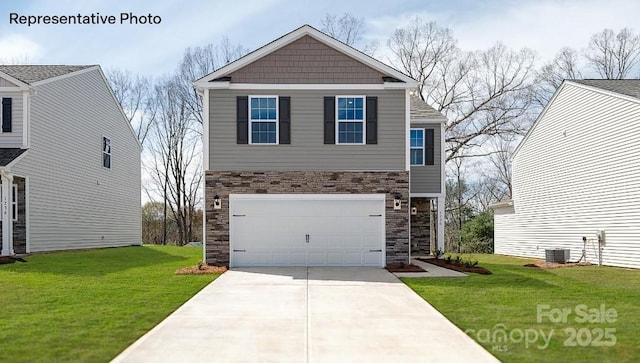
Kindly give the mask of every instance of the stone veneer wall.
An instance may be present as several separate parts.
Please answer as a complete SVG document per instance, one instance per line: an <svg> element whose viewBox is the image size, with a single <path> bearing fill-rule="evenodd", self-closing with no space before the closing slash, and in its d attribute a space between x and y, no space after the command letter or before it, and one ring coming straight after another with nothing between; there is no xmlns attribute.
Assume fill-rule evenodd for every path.
<svg viewBox="0 0 640 363"><path fill-rule="evenodd" d="M206 223L205 244L206 263L214 265L228 265L230 257L229 238L229 194L363 194L386 193L385 207L386 251L386 263L409 262L409 171L374 172L326 171L240 171L206 171L205 176ZM393 210L393 200L396 193L401 194L402 206L400 210ZM213 197L216 193L222 199L222 209L213 209Z"/></svg>
<svg viewBox="0 0 640 363"><path fill-rule="evenodd" d="M430 203L428 198L411 198L411 207L417 207L418 210L416 215L410 215L411 225L411 251L412 255L426 255L430 254Z"/></svg>
<svg viewBox="0 0 640 363"><path fill-rule="evenodd" d="M14 177L13 182L18 188L18 220L13 223L13 248L15 254L26 254L26 222L25 183L25 179L20 177ZM2 240L2 225L0 222L0 245Z"/></svg>

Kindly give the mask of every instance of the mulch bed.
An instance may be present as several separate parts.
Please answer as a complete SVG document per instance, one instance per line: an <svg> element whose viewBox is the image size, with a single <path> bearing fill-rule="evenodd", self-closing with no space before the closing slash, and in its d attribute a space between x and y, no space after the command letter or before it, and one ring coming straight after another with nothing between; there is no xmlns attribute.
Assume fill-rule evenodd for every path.
<svg viewBox="0 0 640 363"><path fill-rule="evenodd" d="M227 271L227 267L223 266L210 266L206 265L200 266L196 265L196 266L189 267L178 269L176 272L177 275L190 275L211 274L221 274Z"/></svg>
<svg viewBox="0 0 640 363"><path fill-rule="evenodd" d="M14 263L17 261L21 262L25 262L27 261L20 257L8 256L0 256L0 265L3 264L9 264Z"/></svg>
<svg viewBox="0 0 640 363"><path fill-rule="evenodd" d="M455 264L447 263L447 261L443 259L430 258L418 258L418 260L429 263L445 268L460 272L468 272L481 274L488 275L492 274L490 271L483 267L478 266L472 267L468 267L460 265Z"/></svg>
<svg viewBox="0 0 640 363"><path fill-rule="evenodd" d="M404 272L428 272L419 266L411 264L399 263L393 263L391 264L387 264L385 268L390 272L397 272L395 273Z"/></svg>
<svg viewBox="0 0 640 363"><path fill-rule="evenodd" d="M564 264L558 263L549 263L543 260L537 260L533 263L523 265L526 267L531 267L543 269L548 269L568 267L583 266L591 266L592 264L588 262L582 262L578 263L574 262L569 262Z"/></svg>

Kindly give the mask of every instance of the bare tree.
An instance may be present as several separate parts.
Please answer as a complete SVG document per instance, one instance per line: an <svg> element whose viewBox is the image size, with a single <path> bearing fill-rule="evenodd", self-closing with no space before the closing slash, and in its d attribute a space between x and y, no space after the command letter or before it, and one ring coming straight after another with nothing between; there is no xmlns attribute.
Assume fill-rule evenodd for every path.
<svg viewBox="0 0 640 363"><path fill-rule="evenodd" d="M363 52L369 55L373 55L377 50L378 44L375 40L361 46L361 44L364 32L364 18L357 18L350 13L346 12L340 18L336 15L327 13L321 20L321 31L337 39L350 46L358 48Z"/></svg>
<svg viewBox="0 0 640 363"><path fill-rule="evenodd" d="M567 47L563 47L555 56L552 61L543 66L538 73L539 82L539 86L535 93L536 101L541 107L545 106L557 89L565 79L581 79L582 75L580 68L578 53L574 49Z"/></svg>
<svg viewBox="0 0 640 363"><path fill-rule="evenodd" d="M177 72L177 82L176 95L185 101L185 105L190 115L194 117L201 126L203 121L202 116L202 99L197 95L193 85L194 81L235 60L248 53L248 49L231 42L228 37L223 37L218 45L209 44L202 47L188 48L186 49Z"/></svg>
<svg viewBox="0 0 640 363"><path fill-rule="evenodd" d="M636 70L640 59L640 36L634 34L632 30L628 28L623 28L616 35L612 29L605 29L601 32L593 35L586 51L585 56L590 66L604 79L623 79L630 75L631 72Z"/></svg>
<svg viewBox="0 0 640 363"><path fill-rule="evenodd" d="M394 57L389 62L396 67L403 70L418 82L418 91L423 100L428 100L429 96L425 95L425 89L430 90L439 84L445 83L446 72L462 65L461 53L450 29L440 27L434 22L425 22L416 16L406 27L396 29L387 44ZM452 63L456 64L451 67Z"/></svg>
<svg viewBox="0 0 640 363"><path fill-rule="evenodd" d="M493 193L496 202L506 198L512 198L513 189L512 182L512 166L511 159L515 150L514 143L506 140L498 139L496 148L497 152L490 156L489 160L493 166L495 178L501 188L497 188L498 191Z"/></svg>
<svg viewBox="0 0 640 363"><path fill-rule="evenodd" d="M449 120L446 127L447 161L463 156L470 157L475 154L463 151L480 147L488 138L500 135L523 134L531 119L530 110L533 100L533 92L536 82L534 68L535 57L533 51L526 49L512 50L499 43L484 51L469 53L462 52L457 46L456 41L449 29L441 27L434 23L415 18L410 24L403 28L397 29L387 44L394 55L391 63L404 71L419 82L418 92L422 99L446 115Z"/></svg>
<svg viewBox="0 0 640 363"><path fill-rule="evenodd" d="M149 100L151 89L151 82L146 78L139 75L133 76L130 71L114 68L109 70L106 75L116 98L133 127L140 143L144 146L144 144L152 124L154 115L152 114Z"/></svg>
<svg viewBox="0 0 640 363"><path fill-rule="evenodd" d="M0 64L7 65L23 65L34 64L28 54L24 54L22 55L15 56L9 57L0 57Z"/></svg>
<svg viewBox="0 0 640 363"><path fill-rule="evenodd" d="M152 128L152 142L150 148L150 161L147 167L154 181L156 193L160 195L164 201L164 237L166 242L167 211L170 210L177 226L178 236L177 244L182 245L192 240L194 235L194 220L196 213L196 207L200 202L200 186L202 178L200 158L201 158L200 135L194 126L195 120L186 106L185 100L176 96L179 83L175 77L160 82L154 87L153 98L153 104L157 111L157 116Z"/></svg>

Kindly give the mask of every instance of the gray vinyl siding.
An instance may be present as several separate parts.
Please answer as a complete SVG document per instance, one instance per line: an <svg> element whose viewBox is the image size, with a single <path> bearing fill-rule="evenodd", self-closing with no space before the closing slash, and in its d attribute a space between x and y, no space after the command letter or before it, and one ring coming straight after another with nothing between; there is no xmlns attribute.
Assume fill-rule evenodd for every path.
<svg viewBox="0 0 640 363"><path fill-rule="evenodd" d="M0 132L0 147L5 148L21 148L23 145L23 95L21 91L17 91L15 92L0 92L0 98L12 98L12 132L8 133ZM0 121L2 118L2 114L0 114Z"/></svg>
<svg viewBox="0 0 640 363"><path fill-rule="evenodd" d="M405 90L364 91L310 90L274 91L210 90L210 130L209 134L210 170L223 171L246 170L272 170L276 171L295 170L327 170L374 171L405 170L405 147L406 143L405 124ZM236 97L240 95L275 95L291 97L291 145L237 145L236 140ZM378 97L378 143L374 145L325 145L323 127L323 97L336 95L361 95Z"/></svg>
<svg viewBox="0 0 640 363"><path fill-rule="evenodd" d="M441 191L442 170L441 159L441 127L439 123L428 124L426 123L412 123L410 128L434 129L434 165L415 166L411 166L410 187L412 193L440 193Z"/></svg>
<svg viewBox="0 0 640 363"><path fill-rule="evenodd" d="M503 208L495 213L495 253L542 258L546 248L571 248L571 260L579 259L583 246L582 237L595 238L596 230L605 229L606 245L603 252L603 262L607 265L640 268L640 144L637 139L640 126L640 103L587 89L568 83L560 91L524 142L513 161L513 210ZM594 246L590 243L587 249L589 262L597 263Z"/></svg>
<svg viewBox="0 0 640 363"><path fill-rule="evenodd" d="M29 203L30 250L34 252L41 251L133 245L141 243L140 172L140 150L136 140L98 71L96 70L37 86L37 94L31 98L31 147L25 156L11 169L15 174L28 177ZM102 168L102 135L111 138L112 148L112 169Z"/></svg>

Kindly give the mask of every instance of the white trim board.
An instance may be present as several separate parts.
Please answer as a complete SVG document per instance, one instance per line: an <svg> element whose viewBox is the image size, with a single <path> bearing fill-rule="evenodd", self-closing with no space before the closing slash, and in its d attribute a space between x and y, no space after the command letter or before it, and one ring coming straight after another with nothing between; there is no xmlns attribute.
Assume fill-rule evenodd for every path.
<svg viewBox="0 0 640 363"><path fill-rule="evenodd" d="M0 72L0 78L3 78L16 85L16 87L6 87L8 88L12 88L13 91L18 90L26 90L30 89L30 85L13 77L1 71Z"/></svg>
<svg viewBox="0 0 640 363"><path fill-rule="evenodd" d="M307 35L336 50L380 72L394 77L404 82L402 88L416 88L417 82L403 73L327 35L309 25L304 25L299 28L265 45L237 60L226 65L198 80L193 85L198 88L208 88L212 80L233 72Z"/></svg>
<svg viewBox="0 0 640 363"><path fill-rule="evenodd" d="M229 200L250 200L254 199L263 200L385 200L386 194L384 193L380 193L376 194L229 194Z"/></svg>
<svg viewBox="0 0 640 363"><path fill-rule="evenodd" d="M436 124L445 123L446 125L447 120L443 115L443 118L436 118L432 119L422 118L413 118L409 121L412 123L420 124L427 123Z"/></svg>
<svg viewBox="0 0 640 363"><path fill-rule="evenodd" d="M375 84L290 84L270 84L248 83L233 83L224 81L226 82L212 82L204 86L198 86L198 90L211 89L249 90L374 90L397 89L402 89L406 88L403 83L391 82L387 82Z"/></svg>
<svg viewBox="0 0 640 363"><path fill-rule="evenodd" d="M410 193L410 198L444 198L445 196L444 194L440 193Z"/></svg>

